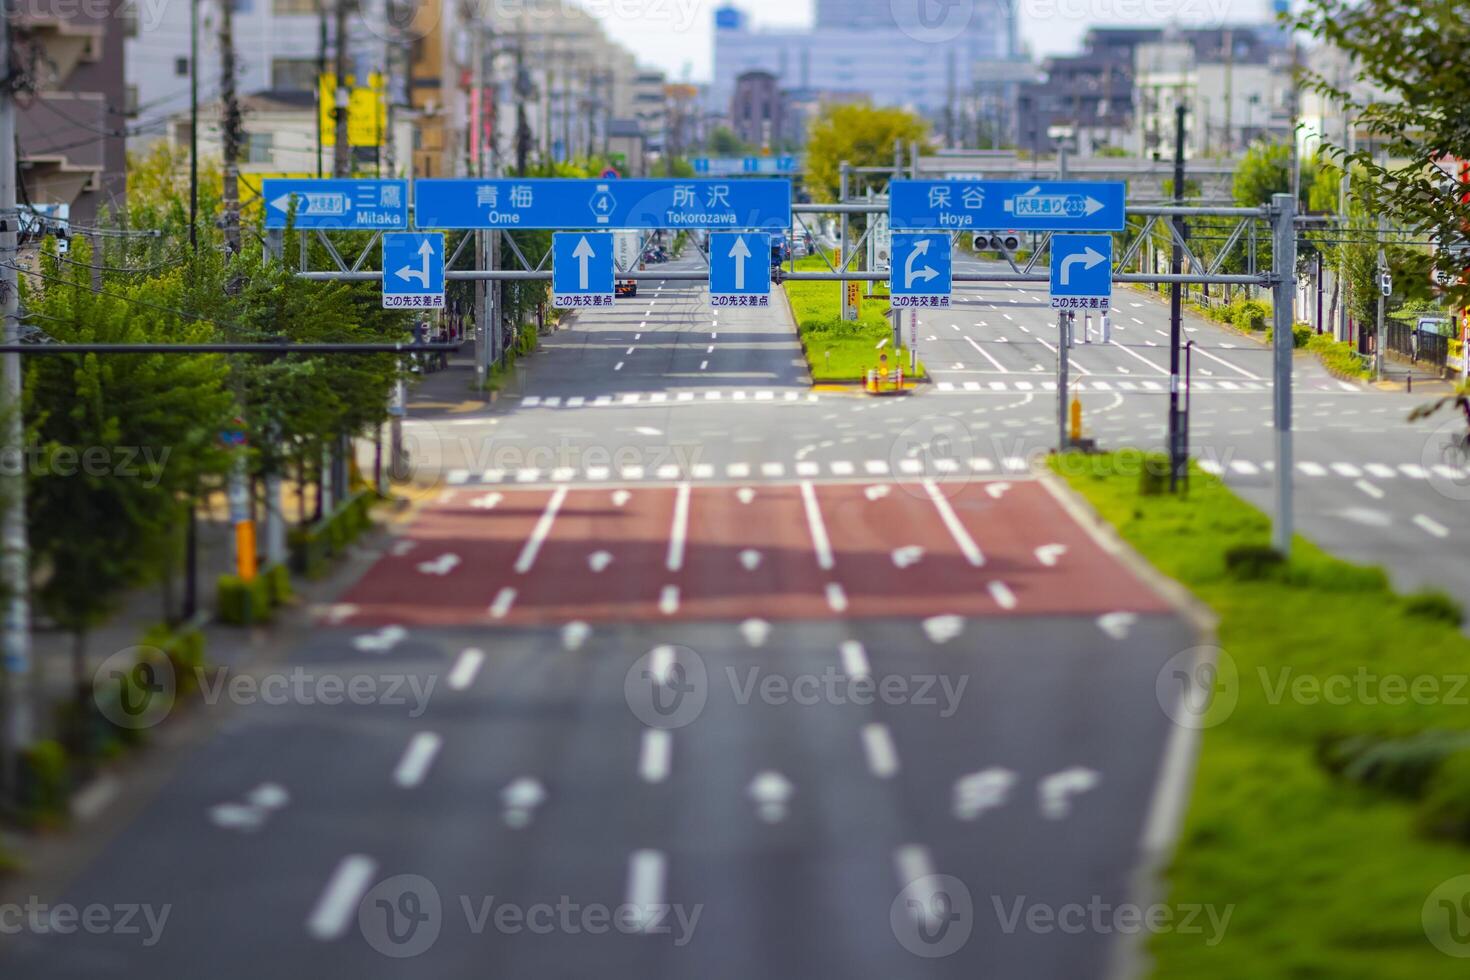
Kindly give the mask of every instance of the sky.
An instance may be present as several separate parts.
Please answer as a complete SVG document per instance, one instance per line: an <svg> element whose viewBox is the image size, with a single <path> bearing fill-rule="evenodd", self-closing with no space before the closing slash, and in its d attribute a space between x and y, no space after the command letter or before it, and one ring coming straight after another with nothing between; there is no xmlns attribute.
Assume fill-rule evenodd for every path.
<svg viewBox="0 0 1470 980"><path fill-rule="evenodd" d="M1022 40L1036 57L1077 52L1086 29L1094 25L1162 25L1176 19L1181 24L1261 22L1269 18L1270 0L1018 0L1022 24ZM574 0L600 18L611 36L636 53L640 62L664 69L671 78L706 82L711 75L713 10L724 0ZM801 27L811 23L812 0L735 0L751 17L756 26ZM968 3L972 0L927 0L931 3ZM916 0L871 0L876 3L912 3Z"/></svg>

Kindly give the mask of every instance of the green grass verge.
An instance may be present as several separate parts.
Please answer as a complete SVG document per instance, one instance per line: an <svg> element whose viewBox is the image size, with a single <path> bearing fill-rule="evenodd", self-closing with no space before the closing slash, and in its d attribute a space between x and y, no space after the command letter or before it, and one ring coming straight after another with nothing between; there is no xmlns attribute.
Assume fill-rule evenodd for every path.
<svg viewBox="0 0 1470 980"><path fill-rule="evenodd" d="M1269 520L1211 476L1192 469L1188 497L1139 496L1138 455L1073 456L1051 464L1154 566L1183 584L1219 615L1220 678L1238 677L1238 699L1227 715L1228 687L1216 687L1221 721L1205 730L1193 795L1175 858L1167 870L1168 904L1206 903L1234 907L1223 941L1211 948L1203 936L1161 932L1150 941L1159 977L1210 980L1293 978L1412 980L1466 977L1466 961L1442 954L1427 940L1423 916L1429 894L1444 880L1470 872L1470 850L1417 834L1413 803L1332 776L1316 762L1318 744L1342 733L1398 733L1470 727L1463 699L1470 691L1454 689L1470 663L1470 642L1452 626L1410 612L1411 603L1391 591L1381 571L1345 563L1298 538L1289 564L1272 581L1243 581L1226 573L1225 554L1235 546L1268 544ZM1434 697L1403 697L1389 677L1435 686ZM1300 691L1339 692L1346 684L1347 696L1300 696Z"/></svg>
<svg viewBox="0 0 1470 980"><path fill-rule="evenodd" d="M1332 373L1339 376L1366 380L1372 378L1372 371L1364 359L1358 356L1353 345L1347 342L1336 341L1330 334L1312 334L1306 345L1307 349L1317 355L1322 364Z"/></svg>
<svg viewBox="0 0 1470 980"><path fill-rule="evenodd" d="M782 285L791 303L803 349L814 380L818 382L859 381L867 370L877 366L880 352L876 346L881 340L891 337L891 323L881 312L889 306L887 294L862 297L858 321L844 321L840 318L842 282L789 282ZM795 262L799 271L823 271L829 268L820 256L807 256ZM890 367L897 361L908 371L909 359L906 347L900 349L896 360L891 343L882 349L888 351ZM916 376L925 377L925 367L920 360Z"/></svg>

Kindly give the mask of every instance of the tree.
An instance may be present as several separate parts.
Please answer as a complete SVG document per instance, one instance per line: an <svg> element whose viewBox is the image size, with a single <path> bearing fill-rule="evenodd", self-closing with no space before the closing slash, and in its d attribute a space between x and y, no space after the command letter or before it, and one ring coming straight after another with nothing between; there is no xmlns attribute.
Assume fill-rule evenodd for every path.
<svg viewBox="0 0 1470 980"><path fill-rule="evenodd" d="M1465 52L1470 49L1470 23L1463 0L1308 0L1293 24L1345 53L1352 61L1349 76L1367 83L1364 88L1387 93L1387 99L1357 98L1335 78L1309 72L1305 79L1310 88L1346 106L1358 133L1368 135L1350 155L1344 146L1331 147L1337 156L1365 172L1369 206L1375 213L1385 212L1413 232L1447 243L1463 241L1470 226L1470 208L1453 167L1470 156L1470 72L1465 72ZM1465 261L1442 248L1435 259L1439 270L1459 276ZM1460 304L1470 302L1470 286L1463 283L1451 290Z"/></svg>
<svg viewBox="0 0 1470 980"><path fill-rule="evenodd" d="M715 128L710 135L708 149L712 155L725 157L742 156L747 153L747 145L734 131L727 127L721 126Z"/></svg>
<svg viewBox="0 0 1470 980"><path fill-rule="evenodd" d="M926 140L928 126L920 117L900 109L871 107L864 105L836 105L826 107L810 129L806 151L806 188L815 201L836 201L840 186L840 164L845 161L854 166L892 166L895 142L900 142L906 151L910 141L920 141L922 153L930 150Z"/></svg>

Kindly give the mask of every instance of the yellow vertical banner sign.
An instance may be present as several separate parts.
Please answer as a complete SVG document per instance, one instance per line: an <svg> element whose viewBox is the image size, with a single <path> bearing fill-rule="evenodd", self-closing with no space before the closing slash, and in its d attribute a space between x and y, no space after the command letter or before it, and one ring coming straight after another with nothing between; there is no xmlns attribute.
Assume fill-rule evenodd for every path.
<svg viewBox="0 0 1470 980"><path fill-rule="evenodd" d="M848 302L853 312L854 320L860 315L861 295L860 283L857 281L850 280L845 285L847 290Z"/></svg>
<svg viewBox="0 0 1470 980"><path fill-rule="evenodd" d="M381 146L386 136L387 120L387 107L384 76L379 73L371 73L366 86L356 86L354 76L348 76L349 101L348 106L348 139L351 146L370 147ZM336 81L336 74L326 73L320 76L318 99L323 147L335 146L336 124L334 116Z"/></svg>

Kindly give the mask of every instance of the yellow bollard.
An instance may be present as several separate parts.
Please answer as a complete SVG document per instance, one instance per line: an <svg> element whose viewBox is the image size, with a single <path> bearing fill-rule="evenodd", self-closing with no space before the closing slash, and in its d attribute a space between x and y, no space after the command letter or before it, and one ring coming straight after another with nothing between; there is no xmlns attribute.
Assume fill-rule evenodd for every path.
<svg viewBox="0 0 1470 980"><path fill-rule="evenodd" d="M1075 443L1081 439L1082 433L1082 407L1079 396L1074 395L1070 408L1070 440Z"/></svg>

